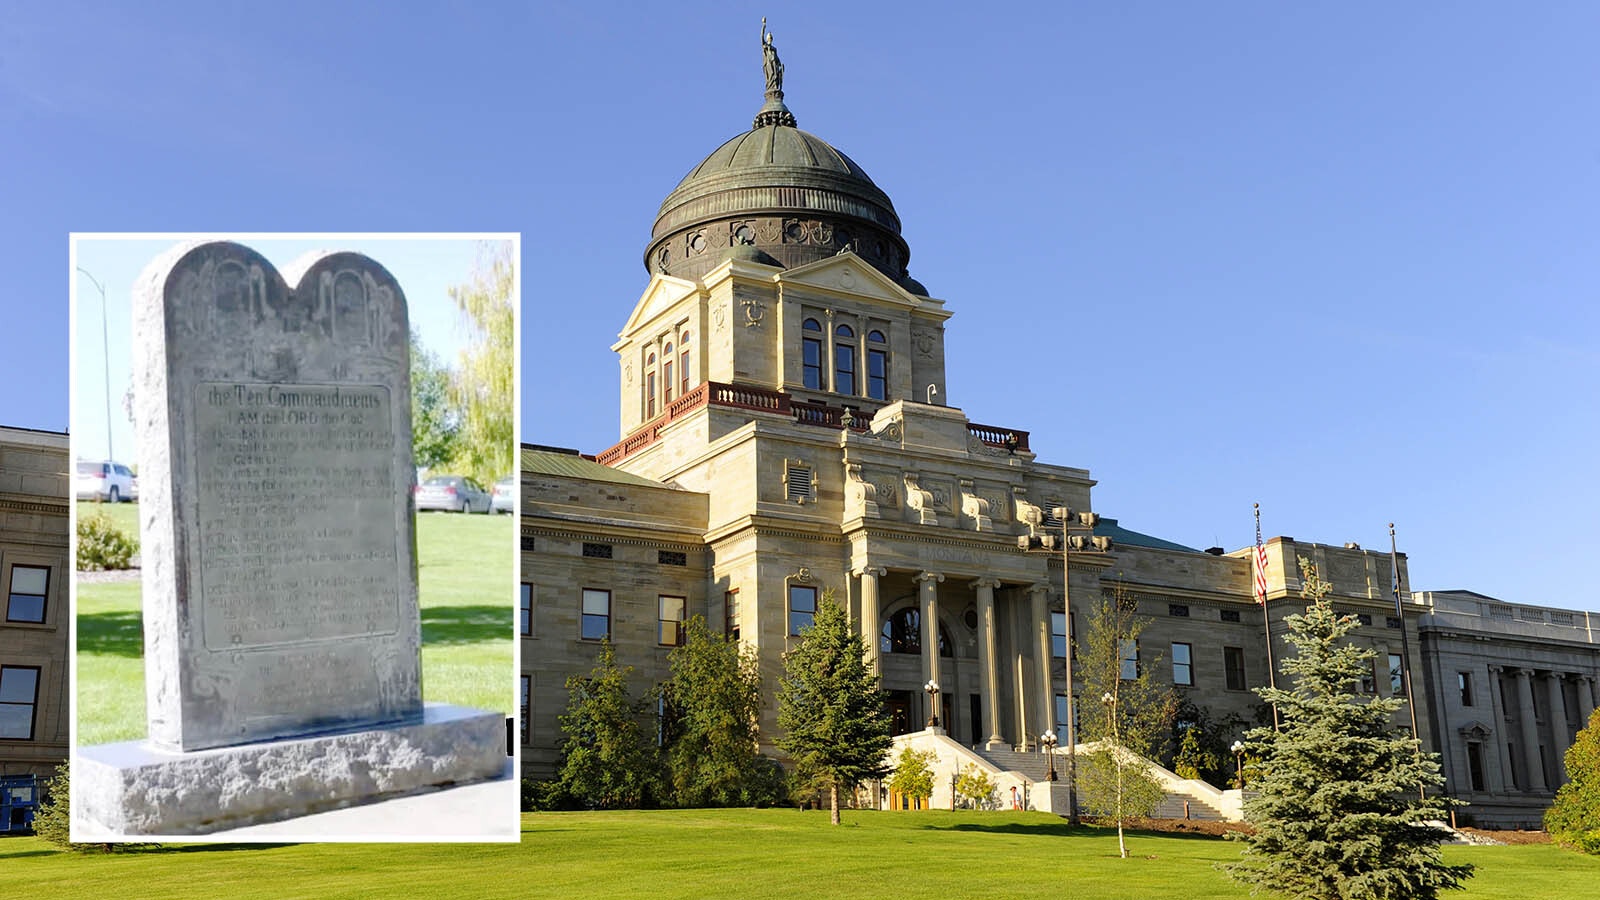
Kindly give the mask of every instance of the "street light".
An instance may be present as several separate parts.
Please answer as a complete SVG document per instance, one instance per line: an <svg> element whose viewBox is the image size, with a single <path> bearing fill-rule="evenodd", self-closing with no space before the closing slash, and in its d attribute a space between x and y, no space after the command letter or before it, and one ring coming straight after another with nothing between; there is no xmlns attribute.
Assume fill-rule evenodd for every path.
<svg viewBox="0 0 1600 900"><path fill-rule="evenodd" d="M1054 758L1054 750L1058 742L1058 736L1053 731L1041 734L1039 740L1047 755L1048 765L1048 780L1053 782L1058 780L1053 764Z"/></svg>
<svg viewBox="0 0 1600 900"><path fill-rule="evenodd" d="M929 717L927 723L928 729L934 729L938 727L939 720L937 704L940 687L936 682L930 679L924 686L924 690L928 693L930 699L929 706Z"/></svg>
<svg viewBox="0 0 1600 900"><path fill-rule="evenodd" d="M90 279L100 294L102 299L103 363L105 374L105 394L107 429L108 461L114 461L115 457L112 433L112 422L110 392L108 321L108 306L103 285L90 273L80 266L75 269Z"/></svg>
<svg viewBox="0 0 1600 900"><path fill-rule="evenodd" d="M1239 789L1242 790L1244 786L1244 782L1242 774L1242 758L1244 747L1242 741L1236 740L1230 748L1236 757L1236 769L1237 775L1236 779Z"/></svg>

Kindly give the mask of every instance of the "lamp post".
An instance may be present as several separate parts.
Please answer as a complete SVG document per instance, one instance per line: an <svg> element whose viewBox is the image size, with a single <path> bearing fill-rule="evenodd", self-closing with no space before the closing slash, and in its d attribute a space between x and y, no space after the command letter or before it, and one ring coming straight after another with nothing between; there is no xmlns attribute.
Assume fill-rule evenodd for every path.
<svg viewBox="0 0 1600 900"><path fill-rule="evenodd" d="M930 680L923 686L929 697L929 717L927 721L927 727L932 730L938 727L939 721L937 704L940 687L935 681Z"/></svg>
<svg viewBox="0 0 1600 900"><path fill-rule="evenodd" d="M1073 512L1065 507L1052 508L1052 514L1060 521L1062 529L1063 598L1065 652L1064 671L1066 686L1066 718L1068 751L1067 768L1069 822L1078 825L1079 815L1076 788L1076 719L1073 662L1073 618L1070 605L1070 550L1069 521Z"/></svg>
<svg viewBox="0 0 1600 900"><path fill-rule="evenodd" d="M110 390L108 322L108 307L104 287L92 274L80 266L75 269L87 277L97 289L102 299L103 364L105 377L105 391L108 461L114 461L115 457L112 433L112 424Z"/></svg>
<svg viewBox="0 0 1600 900"><path fill-rule="evenodd" d="M1237 740L1229 747L1236 757L1236 779L1239 789L1242 791L1244 783L1242 772L1242 758L1244 747L1242 741Z"/></svg>
<svg viewBox="0 0 1600 900"><path fill-rule="evenodd" d="M1041 734L1039 740L1047 755L1048 767L1048 780L1053 782L1058 780L1054 767L1054 750L1058 743L1058 736L1053 732L1046 732Z"/></svg>

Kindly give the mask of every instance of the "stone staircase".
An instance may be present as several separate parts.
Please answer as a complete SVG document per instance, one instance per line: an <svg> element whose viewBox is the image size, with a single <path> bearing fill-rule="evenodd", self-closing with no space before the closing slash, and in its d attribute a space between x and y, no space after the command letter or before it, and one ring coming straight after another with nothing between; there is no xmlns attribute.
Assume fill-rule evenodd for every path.
<svg viewBox="0 0 1600 900"><path fill-rule="evenodd" d="M1239 820L1238 801L1230 803L1225 794L1205 782L1183 779L1158 764L1146 761L1151 775L1167 789L1168 795L1156 809L1155 816L1159 818L1185 818L1201 820ZM974 748L975 753L999 769L1019 772L1035 785L1043 786L1048 783L1049 762L1045 754L1040 752L1019 752L1008 748L991 750ZM1067 762L1065 749L1056 748L1055 768L1059 781L1051 787L1053 793L1063 793ZM1067 807L1064 794L1059 803L1053 803L1052 809L1063 810ZM1079 754L1087 753L1094 749L1091 745L1080 744Z"/></svg>

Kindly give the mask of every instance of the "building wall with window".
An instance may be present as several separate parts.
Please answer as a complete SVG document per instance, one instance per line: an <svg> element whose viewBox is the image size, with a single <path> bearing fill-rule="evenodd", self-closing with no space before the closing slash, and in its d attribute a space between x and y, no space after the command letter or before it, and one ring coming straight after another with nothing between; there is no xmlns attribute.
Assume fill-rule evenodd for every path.
<svg viewBox="0 0 1600 900"><path fill-rule="evenodd" d="M0 427L0 582L6 590L4 616L0 616L0 774L36 774L47 777L68 755L69 714L68 693L69 580L69 459L67 434Z"/></svg>
<svg viewBox="0 0 1600 900"><path fill-rule="evenodd" d="M566 680L592 670L602 637L609 637L620 665L634 666L629 689L639 697L668 678L667 656L677 639L679 625L663 622L663 609L683 620L695 615L709 616L705 545L706 495L676 489L598 465L570 451L524 446L521 457L522 515L520 533L523 610L518 612L521 637L522 766L525 774L543 779L553 774L560 743L558 718L567 706Z"/></svg>
<svg viewBox="0 0 1600 900"><path fill-rule="evenodd" d="M1563 757L1600 698L1600 614L1505 602L1468 591L1423 592L1420 597L1427 610L1420 623L1428 701L1438 725L1434 737L1453 795L1470 803L1458 814L1480 824L1536 828L1565 777Z"/></svg>

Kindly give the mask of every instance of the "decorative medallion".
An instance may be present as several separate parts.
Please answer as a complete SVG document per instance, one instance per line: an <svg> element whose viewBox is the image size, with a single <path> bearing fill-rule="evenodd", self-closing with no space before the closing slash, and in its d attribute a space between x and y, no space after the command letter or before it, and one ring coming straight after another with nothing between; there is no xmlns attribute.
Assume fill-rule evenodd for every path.
<svg viewBox="0 0 1600 900"><path fill-rule="evenodd" d="M719 305L712 308L712 316L715 329L719 331L724 329L726 322L726 311L723 306Z"/></svg>
<svg viewBox="0 0 1600 900"><path fill-rule="evenodd" d="M744 323L746 327L759 327L764 317L764 306L758 299L749 298L742 300L745 319Z"/></svg>
<svg viewBox="0 0 1600 900"><path fill-rule="evenodd" d="M847 268L841 271L838 277L838 284L842 289L851 290L856 286L856 278L854 272Z"/></svg>
<svg viewBox="0 0 1600 900"><path fill-rule="evenodd" d="M758 222L756 228L757 233L760 243L768 245L779 244L783 236L782 224L776 219L766 219Z"/></svg>
<svg viewBox="0 0 1600 900"><path fill-rule="evenodd" d="M931 331L924 329L918 329L912 334L913 342L920 356L931 357L935 341L935 336Z"/></svg>

